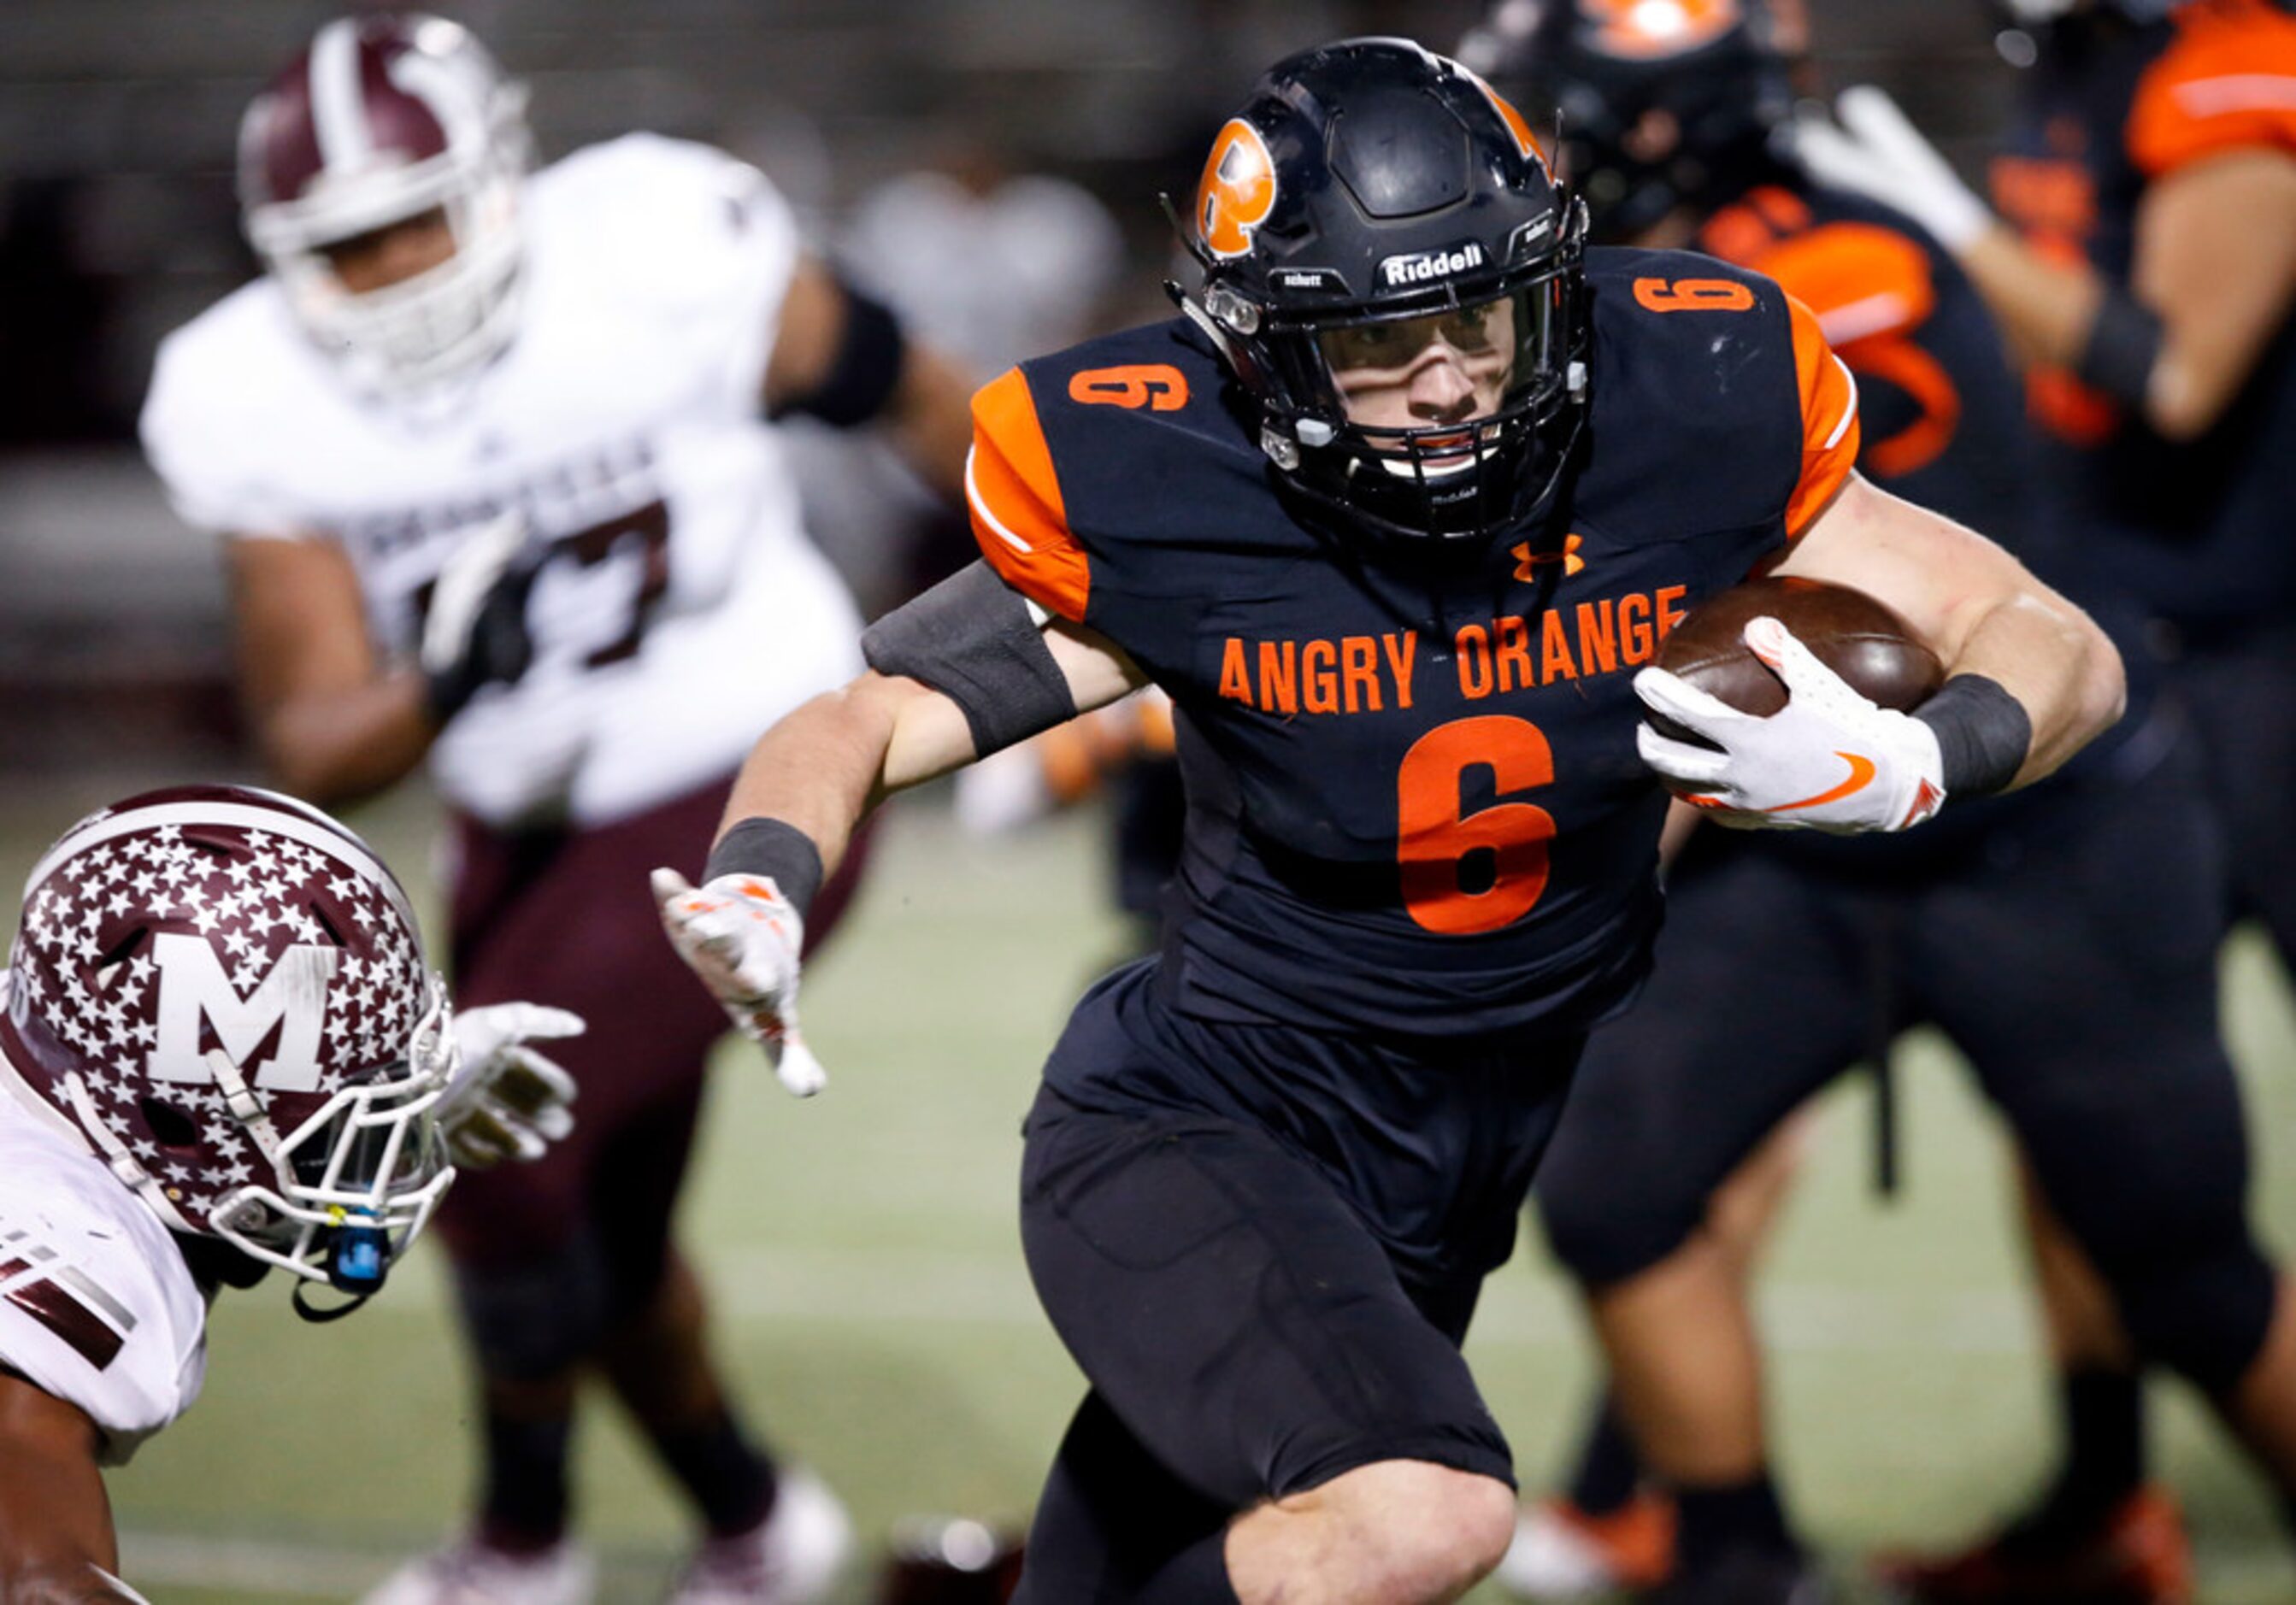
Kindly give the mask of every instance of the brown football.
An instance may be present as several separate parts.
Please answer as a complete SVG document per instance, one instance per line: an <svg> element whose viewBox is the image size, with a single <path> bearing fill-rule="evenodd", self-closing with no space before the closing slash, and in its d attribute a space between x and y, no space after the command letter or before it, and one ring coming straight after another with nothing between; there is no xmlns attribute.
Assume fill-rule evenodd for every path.
<svg viewBox="0 0 2296 1605"><path fill-rule="evenodd" d="M1884 603L1850 587L1797 577L1750 579L1694 607L1665 637L1656 663L1740 711L1767 716L1784 707L1786 694L1779 678L1742 643L1743 626L1755 617L1775 617L1824 663L1861 693L1882 707L1906 711L1935 692L1944 677L1939 659ZM1669 721L1652 720L1669 733L1696 741Z"/></svg>

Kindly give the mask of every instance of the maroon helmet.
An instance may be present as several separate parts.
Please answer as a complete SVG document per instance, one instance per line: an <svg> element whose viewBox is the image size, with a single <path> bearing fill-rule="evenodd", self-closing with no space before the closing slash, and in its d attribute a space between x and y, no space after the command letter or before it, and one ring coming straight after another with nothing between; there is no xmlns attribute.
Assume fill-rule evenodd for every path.
<svg viewBox="0 0 2296 1605"><path fill-rule="evenodd" d="M417 926L402 888L362 840L324 815L283 795L229 786L193 786L143 793L81 820L47 850L28 878L0 1021L0 1084L57 1130L88 1147L174 1231L222 1239L260 1261L365 1292L423 1224L454 1175L430 1116L455 1065L444 987L425 964Z"/></svg>
<svg viewBox="0 0 2296 1605"><path fill-rule="evenodd" d="M362 387L398 390L422 389L473 367L507 343L515 320L521 254L516 198L529 149L523 94L465 29L439 17L407 13L339 19L325 25L250 107L241 127L239 189L247 233L312 339L347 364ZM324 248L435 209L442 211L456 242L454 255L439 266L389 287L353 295L334 274Z"/></svg>

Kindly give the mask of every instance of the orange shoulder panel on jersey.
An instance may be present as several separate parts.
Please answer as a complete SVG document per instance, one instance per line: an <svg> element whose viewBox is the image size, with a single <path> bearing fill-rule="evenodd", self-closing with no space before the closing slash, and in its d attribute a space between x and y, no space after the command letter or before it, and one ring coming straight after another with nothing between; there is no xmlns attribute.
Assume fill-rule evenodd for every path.
<svg viewBox="0 0 2296 1605"><path fill-rule="evenodd" d="M966 465L965 486L971 525L985 557L1008 584L1060 617L1081 623L1088 600L1090 574L1087 556L1070 529L1055 467L1024 373L1015 367L981 389L973 397L974 443Z"/></svg>
<svg viewBox="0 0 2296 1605"><path fill-rule="evenodd" d="M1798 536L1848 479L1855 464L1860 443L1857 389L1848 370L1830 347L1815 315L1801 301L1788 296L1794 358L1800 389L1803 439L1801 475L1784 514L1787 537Z"/></svg>
<svg viewBox="0 0 2296 1605"><path fill-rule="evenodd" d="M1936 293L1928 254L1918 242L1899 232L1874 224L1835 221L1778 241L1747 265L1775 278L1790 295L1811 309L1827 342L1838 348L1875 335L1909 331L1923 323L1935 307Z"/></svg>
<svg viewBox="0 0 2296 1605"><path fill-rule="evenodd" d="M2125 135L2130 160L2146 176L2156 177L2204 158L2235 150L2259 148L2296 153L2296 18L2266 0L2201 0L2178 12L2178 36L2140 79Z"/></svg>

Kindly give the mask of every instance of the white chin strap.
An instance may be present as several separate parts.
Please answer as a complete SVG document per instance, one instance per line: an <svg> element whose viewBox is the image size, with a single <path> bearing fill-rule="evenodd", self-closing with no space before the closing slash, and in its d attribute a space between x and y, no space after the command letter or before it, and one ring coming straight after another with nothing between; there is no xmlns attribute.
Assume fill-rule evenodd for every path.
<svg viewBox="0 0 2296 1605"><path fill-rule="evenodd" d="M196 1232L152 1175L129 1151L97 1109L82 1076L73 1071L62 1077L61 1085L78 1118L81 1131L93 1142L115 1176L147 1203L171 1231Z"/></svg>

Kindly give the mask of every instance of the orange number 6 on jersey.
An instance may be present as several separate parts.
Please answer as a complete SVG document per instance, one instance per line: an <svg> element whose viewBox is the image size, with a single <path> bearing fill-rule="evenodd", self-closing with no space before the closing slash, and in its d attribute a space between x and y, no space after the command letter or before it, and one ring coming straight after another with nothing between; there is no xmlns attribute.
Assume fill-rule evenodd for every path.
<svg viewBox="0 0 2296 1605"><path fill-rule="evenodd" d="M1070 400L1086 405L1112 405L1130 410L1146 406L1156 412L1176 411L1185 406L1189 397L1185 376L1176 367L1161 364L1119 366L1079 372L1072 377L1068 389Z"/></svg>
<svg viewBox="0 0 2296 1605"><path fill-rule="evenodd" d="M1441 935L1473 935L1497 929L1529 913L1544 892L1549 875L1548 845L1556 829L1552 815L1529 803L1505 802L1463 815L1462 781L1471 768L1488 768L1499 795L1550 784L1554 777L1551 747L1542 732L1525 720L1509 716L1480 716L1442 725L1414 741L1398 769L1398 848L1404 906L1421 927ZM1489 885L1471 892L1463 885L1470 856L1489 851Z"/></svg>
<svg viewBox="0 0 2296 1605"><path fill-rule="evenodd" d="M1633 287L1637 304L1653 312L1704 311L1730 312L1750 310L1757 304L1752 291L1744 284L1726 279L1697 278L1668 281L1657 278L1636 278Z"/></svg>

